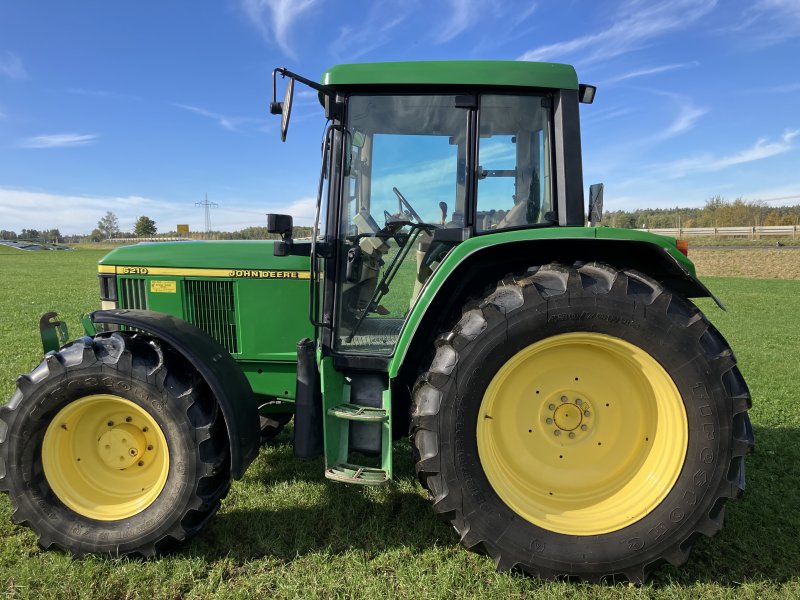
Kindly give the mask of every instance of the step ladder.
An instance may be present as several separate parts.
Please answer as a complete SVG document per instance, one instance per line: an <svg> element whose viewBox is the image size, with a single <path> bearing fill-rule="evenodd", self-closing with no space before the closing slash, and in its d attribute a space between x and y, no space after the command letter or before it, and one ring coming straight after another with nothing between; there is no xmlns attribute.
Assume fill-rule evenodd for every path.
<svg viewBox="0 0 800 600"><path fill-rule="evenodd" d="M391 398L389 389L382 391L381 406L377 407L355 404L350 402L352 388L349 381L340 373L334 370L331 362L324 357L320 366L322 376L323 388L324 449L326 462L325 477L333 481L361 485L383 485L389 482L392 476L392 457ZM351 463L350 423L368 424L380 430L380 467L355 464Z"/></svg>

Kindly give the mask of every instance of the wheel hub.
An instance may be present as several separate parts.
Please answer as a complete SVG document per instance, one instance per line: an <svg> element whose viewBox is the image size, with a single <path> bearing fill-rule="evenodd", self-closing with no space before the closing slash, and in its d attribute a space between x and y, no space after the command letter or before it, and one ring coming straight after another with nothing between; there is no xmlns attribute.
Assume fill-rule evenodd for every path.
<svg viewBox="0 0 800 600"><path fill-rule="evenodd" d="M125 469L138 462L140 458L146 451L147 443L144 435L140 429L129 423L125 423L114 427L103 433L98 440L97 449L100 458L108 467L118 469Z"/></svg>
<svg viewBox="0 0 800 600"><path fill-rule="evenodd" d="M107 521L125 519L141 512L156 500L164 488L169 472L169 451L164 433L158 423L148 411L130 400L112 394L95 394L75 400L66 405L54 416L45 433L42 443L42 466L48 483L56 495L64 504L77 513L89 518Z"/></svg>
<svg viewBox="0 0 800 600"><path fill-rule="evenodd" d="M588 394L571 390L561 390L552 395L541 404L539 421L544 425L545 431L549 431L553 436L560 438L559 443L568 440L579 440L589 435L594 425L594 409L586 398Z"/></svg>
<svg viewBox="0 0 800 600"><path fill-rule="evenodd" d="M619 338L590 332L575 332L553 336L530 345L509 358L496 373L485 392L478 415L476 439L481 465L492 487L509 507L528 521L549 530L571 535L596 535L619 530L643 518L663 500L676 482L687 452L688 428L682 397L667 371L650 355L641 348Z"/></svg>

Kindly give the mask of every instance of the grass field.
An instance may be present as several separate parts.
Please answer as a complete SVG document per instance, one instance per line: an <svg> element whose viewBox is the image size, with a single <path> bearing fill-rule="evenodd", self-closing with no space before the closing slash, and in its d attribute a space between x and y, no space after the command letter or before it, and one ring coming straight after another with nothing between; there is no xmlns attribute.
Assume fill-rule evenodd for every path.
<svg viewBox="0 0 800 600"><path fill-rule="evenodd" d="M39 551L33 533L9 523L10 503L0 495L0 596L37 598L185 598L226 597L527 598L800 598L800 410L796 392L800 361L800 281L708 277L704 282L728 304L728 312L719 311L707 300L697 302L733 345L754 397L752 414L758 449L747 461L748 490L743 500L728 505L725 530L713 540L701 539L684 569L662 568L646 586L549 583L519 576L495 573L491 559L461 550L452 530L436 520L414 476L408 443L397 443L396 483L381 489L363 489L326 482L321 461L298 462L293 459L287 431L276 446L264 449L243 480L235 484L220 513L204 533L173 555L153 561L90 559L75 560L61 553ZM36 325L42 311L57 309L77 335L79 314L97 306L96 261L103 251L27 252L0 249L0 402L11 395L15 376L35 366L41 354Z"/></svg>

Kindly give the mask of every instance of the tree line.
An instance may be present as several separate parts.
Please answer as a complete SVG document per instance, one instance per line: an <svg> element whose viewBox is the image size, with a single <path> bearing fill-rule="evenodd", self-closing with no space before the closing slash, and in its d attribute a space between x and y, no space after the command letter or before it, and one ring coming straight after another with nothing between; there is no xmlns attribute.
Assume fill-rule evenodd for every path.
<svg viewBox="0 0 800 600"><path fill-rule="evenodd" d="M770 206L762 201L748 201L738 198L729 202L719 195L706 200L705 206L701 208L641 209L630 211L619 210L615 211L606 211L601 224L611 227L656 229L654 228L729 227L786 225L797 225L800 218L800 206L784 206L778 207Z"/></svg>

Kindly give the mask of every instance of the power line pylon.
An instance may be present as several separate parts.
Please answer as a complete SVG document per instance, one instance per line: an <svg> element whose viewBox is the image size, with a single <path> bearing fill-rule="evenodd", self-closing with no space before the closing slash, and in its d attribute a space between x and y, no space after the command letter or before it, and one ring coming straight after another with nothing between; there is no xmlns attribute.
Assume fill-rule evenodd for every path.
<svg viewBox="0 0 800 600"><path fill-rule="evenodd" d="M207 192L204 201L195 203L196 206L200 206L204 208L205 224L205 237L208 238L211 229L210 210L212 208L217 208L219 205L216 203L208 201Z"/></svg>

